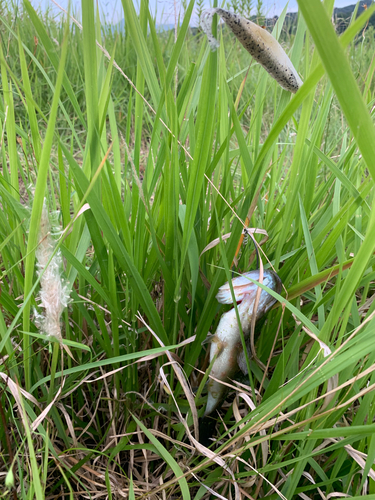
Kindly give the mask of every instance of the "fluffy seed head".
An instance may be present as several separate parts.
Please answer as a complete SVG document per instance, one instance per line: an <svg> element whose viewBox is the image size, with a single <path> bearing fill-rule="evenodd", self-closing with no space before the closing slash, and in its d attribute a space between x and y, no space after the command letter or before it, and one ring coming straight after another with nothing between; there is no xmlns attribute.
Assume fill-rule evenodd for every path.
<svg viewBox="0 0 375 500"><path fill-rule="evenodd" d="M57 251L54 256L55 241L51 234L51 229L46 202L44 201L40 226L39 239L39 244L36 252L37 268L37 273L42 276L40 280L41 286L39 297L44 313L40 314L36 313L36 322L40 330L48 336L54 337L60 341L62 340L60 322L60 318L63 311L70 301L69 289L62 276L62 261L61 252Z"/></svg>

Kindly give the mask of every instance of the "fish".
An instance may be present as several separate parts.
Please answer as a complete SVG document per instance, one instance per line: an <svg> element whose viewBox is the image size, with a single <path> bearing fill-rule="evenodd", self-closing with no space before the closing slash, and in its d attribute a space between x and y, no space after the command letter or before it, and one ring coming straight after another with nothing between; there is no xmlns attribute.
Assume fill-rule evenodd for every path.
<svg viewBox="0 0 375 500"><path fill-rule="evenodd" d="M220 382L227 382L234 377L244 363L243 359L244 355L239 325L237 319L235 308L233 308L222 315L216 331L211 339L210 352L210 364L216 357L211 370L208 385L208 394L204 417L208 416L220 406L228 389ZM250 334L251 326L258 286L248 279L260 281L260 270L254 270L232 279L232 283L241 325L245 340ZM266 314L277 300L262 288L256 313L256 321ZM280 294L282 283L278 275L270 270L264 270L263 277L263 285ZM233 304L229 282L220 287L216 296L219 303L226 304Z"/></svg>
<svg viewBox="0 0 375 500"><path fill-rule="evenodd" d="M208 38L211 47L214 51L220 44L214 37L211 30L213 14L219 14L244 47L257 62L280 84L282 88L295 94L303 83L295 68L287 55L277 40L267 30L247 19L239 15L220 8L213 8L203 11L201 19L201 25Z"/></svg>

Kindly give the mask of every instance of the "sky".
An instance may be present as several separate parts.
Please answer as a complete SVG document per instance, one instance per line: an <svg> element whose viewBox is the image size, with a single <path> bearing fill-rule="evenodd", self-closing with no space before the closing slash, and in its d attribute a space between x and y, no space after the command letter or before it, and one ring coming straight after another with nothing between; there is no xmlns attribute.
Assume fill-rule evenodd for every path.
<svg viewBox="0 0 375 500"><path fill-rule="evenodd" d="M165 24L174 22L175 3L178 10L181 5L181 0L153 0L149 0L150 9L154 14L156 11L158 24ZM115 24L123 18L123 13L121 0L98 0L102 14L109 23ZM263 0L264 14L268 17L272 17L280 14L287 3L289 12L296 12L298 8L296 0L289 0L289 3L285 0ZM60 11L52 0L30 0L35 8L44 10L49 7L57 16ZM335 6L340 7L355 4L357 0L335 0ZM80 8L81 2L78 0L71 0L72 9L80 19ZM54 0L64 8L67 8L69 0ZM209 0L205 0L205 6L210 7L210 2ZM257 0L253 0L253 5L256 5ZM193 16L193 23L197 16ZM223 3L219 0L219 4Z"/></svg>

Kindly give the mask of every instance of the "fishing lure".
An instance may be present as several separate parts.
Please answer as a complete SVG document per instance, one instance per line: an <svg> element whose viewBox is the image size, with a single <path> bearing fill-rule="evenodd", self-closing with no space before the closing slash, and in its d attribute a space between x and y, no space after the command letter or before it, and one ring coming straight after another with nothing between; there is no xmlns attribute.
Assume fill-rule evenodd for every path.
<svg viewBox="0 0 375 500"><path fill-rule="evenodd" d="M234 308L222 315L215 334L212 338L210 350L210 363L217 356L212 368L210 375L218 380L210 379L208 383L208 395L206 408L204 416L211 414L221 404L226 392L226 386L220 382L228 382L244 364L244 354L241 339L240 328L238 323L235 309ZM254 307L258 286L251 282L248 278L259 281L259 269L244 274L232 280L232 284L238 307L239 316L243 333L246 338L250 333ZM267 313L276 301L274 297L262 289L260 295L258 306L255 312L257 320ZM270 270L264 270L263 285L264 285L280 294L282 284L280 279L276 273ZM229 282L220 287L216 297L220 304L233 304Z"/></svg>
<svg viewBox="0 0 375 500"><path fill-rule="evenodd" d="M203 12L201 22L202 29L206 34L212 49L215 50L219 45L219 43L212 34L212 19L215 14L219 14L244 47L258 63L262 65L269 74L286 90L295 93L303 83L292 63L283 49L276 39L265 29L237 14L225 10L221 8L212 8Z"/></svg>

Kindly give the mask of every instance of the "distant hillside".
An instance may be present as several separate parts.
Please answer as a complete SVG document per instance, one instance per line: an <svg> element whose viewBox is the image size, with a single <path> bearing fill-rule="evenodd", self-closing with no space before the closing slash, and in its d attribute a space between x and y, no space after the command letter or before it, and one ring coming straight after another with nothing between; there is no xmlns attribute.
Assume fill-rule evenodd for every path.
<svg viewBox="0 0 375 500"><path fill-rule="evenodd" d="M346 29L348 25L356 5L351 5L345 7L339 8L335 8L333 16L337 31L340 33ZM359 2L359 6L357 16L361 14L365 10L365 6L370 7L370 5L374 3L373 0L368 1L362 0ZM375 15L372 15L369 21L369 25L374 26L375 28Z"/></svg>
<svg viewBox="0 0 375 500"><path fill-rule="evenodd" d="M348 26L356 5L355 4L340 8L334 8L333 16L333 20L336 27L336 31L341 34ZM295 32L297 24L298 17L298 13L294 12L291 12L286 14L285 22L284 26L287 32L291 33ZM357 17L365 10L365 6L370 7L374 2L374 0L360 0L358 10ZM273 26L279 17L275 16L274 18L266 20L266 26ZM375 27L375 14L371 16L368 24Z"/></svg>
<svg viewBox="0 0 375 500"><path fill-rule="evenodd" d="M334 8L333 19L337 32L342 33L348 26L356 5L355 4L340 8ZM284 25L284 32L291 34L295 33L298 19L298 12L288 12L286 15ZM271 18L263 19L259 20L252 16L250 19L259 24L264 23L265 27L272 28L278 19L278 15ZM365 10L365 6L369 7L373 4L375 0L360 0L357 15L358 16ZM156 26L157 31L161 32L175 29L174 28L174 24L161 24ZM122 20L112 27L113 30L123 32L125 28L125 22L123 18ZM375 28L375 14L369 19L369 24ZM193 34L197 31L198 27L192 27Z"/></svg>

